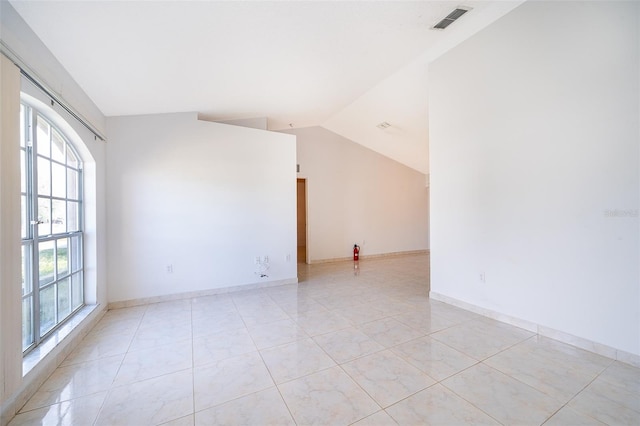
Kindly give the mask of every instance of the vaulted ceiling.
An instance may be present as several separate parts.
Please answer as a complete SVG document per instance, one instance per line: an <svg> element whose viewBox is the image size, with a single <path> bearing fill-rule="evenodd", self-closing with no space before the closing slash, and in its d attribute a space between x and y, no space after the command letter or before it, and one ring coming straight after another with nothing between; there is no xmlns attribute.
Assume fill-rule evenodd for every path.
<svg viewBox="0 0 640 426"><path fill-rule="evenodd" d="M106 116L195 111L214 121L267 116L271 131L294 127L322 126L424 173L428 173L427 67L431 60L519 5L523 1L283 1L271 2L223 1L30 1L11 0L12 5ZM444 31L430 28L458 6L470 7L470 11ZM391 125L385 129L375 127L384 120Z"/></svg>

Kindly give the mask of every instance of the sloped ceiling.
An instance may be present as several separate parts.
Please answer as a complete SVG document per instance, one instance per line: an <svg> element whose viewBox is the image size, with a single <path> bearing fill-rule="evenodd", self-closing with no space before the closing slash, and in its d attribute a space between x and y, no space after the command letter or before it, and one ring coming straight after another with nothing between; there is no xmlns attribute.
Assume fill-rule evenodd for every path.
<svg viewBox="0 0 640 426"><path fill-rule="evenodd" d="M258 2L234 1L32 1L10 0L12 5L106 116L196 111L208 119L221 120L267 117L270 130L320 125L424 173L428 173L428 139L426 67L431 59L519 5L523 1L378 1L335 2L312 1ZM458 5L472 7L471 11L443 32L429 29ZM381 121L388 121L392 126L382 131L375 127Z"/></svg>

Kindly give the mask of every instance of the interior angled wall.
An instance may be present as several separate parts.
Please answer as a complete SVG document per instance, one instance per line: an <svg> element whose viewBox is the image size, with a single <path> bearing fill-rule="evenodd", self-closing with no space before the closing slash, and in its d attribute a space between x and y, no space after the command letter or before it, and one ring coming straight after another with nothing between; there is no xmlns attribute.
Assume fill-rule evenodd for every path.
<svg viewBox="0 0 640 426"><path fill-rule="evenodd" d="M640 2L540 2L527 2L432 63L429 72L430 101L432 294L522 320L631 355L640 355L639 197L640 191L640 97L639 36Z"/></svg>
<svg viewBox="0 0 640 426"><path fill-rule="evenodd" d="M428 206L429 201L425 175L419 172L321 127L311 127L285 131L297 135L297 162L300 166L298 177L307 179L307 251L311 263L328 260L350 258L354 244L361 245L361 256L377 255L424 250L429 249Z"/></svg>
<svg viewBox="0 0 640 426"><path fill-rule="evenodd" d="M297 282L296 249L296 213L295 136L261 130L198 120L196 112L142 116L112 117L107 119L109 142L107 149L108 178L107 213L109 228L108 268L110 276L109 302L137 301L194 292L205 292L239 286ZM270 268L262 278L254 259L268 256Z"/></svg>

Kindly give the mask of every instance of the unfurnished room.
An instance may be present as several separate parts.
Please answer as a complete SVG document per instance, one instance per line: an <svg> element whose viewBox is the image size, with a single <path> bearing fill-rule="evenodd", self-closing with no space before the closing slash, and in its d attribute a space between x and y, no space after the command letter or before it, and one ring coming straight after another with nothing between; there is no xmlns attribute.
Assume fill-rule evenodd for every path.
<svg viewBox="0 0 640 426"><path fill-rule="evenodd" d="M39 425L203 426L208 425L640 425L640 2L631 0L381 1L136 1L0 0L0 426Z"/></svg>

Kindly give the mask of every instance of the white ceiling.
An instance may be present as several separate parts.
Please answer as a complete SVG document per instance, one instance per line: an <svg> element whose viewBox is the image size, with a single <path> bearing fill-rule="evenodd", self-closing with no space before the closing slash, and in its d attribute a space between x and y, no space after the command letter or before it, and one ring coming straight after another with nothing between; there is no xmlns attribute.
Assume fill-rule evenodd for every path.
<svg viewBox="0 0 640 426"><path fill-rule="evenodd" d="M426 173L428 169L428 139L426 85L426 67L431 59L514 8L523 1L333 1L225 2L203 1L31 1L11 0L12 5L106 116L195 111L210 119L223 120L267 116L271 130L320 125ZM474 9L444 31L430 30L431 26L460 4ZM393 126L382 132L374 126L381 121L388 121Z"/></svg>

